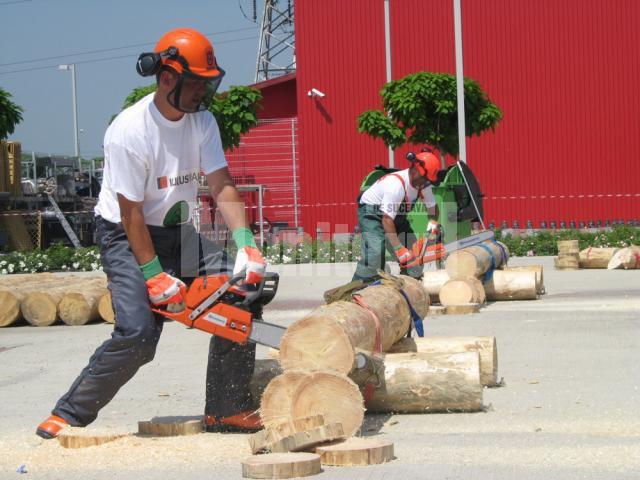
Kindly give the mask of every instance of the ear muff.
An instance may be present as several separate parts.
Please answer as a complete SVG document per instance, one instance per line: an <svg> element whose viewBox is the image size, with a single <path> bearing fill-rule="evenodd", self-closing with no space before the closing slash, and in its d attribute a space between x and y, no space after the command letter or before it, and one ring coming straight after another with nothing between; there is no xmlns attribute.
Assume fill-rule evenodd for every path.
<svg viewBox="0 0 640 480"><path fill-rule="evenodd" d="M172 46L159 53L155 52L147 52L140 54L136 64L136 70L138 74L144 77L156 75L162 66L162 59L167 58L179 61L185 69L188 69L188 65L185 59L179 55L178 49Z"/></svg>

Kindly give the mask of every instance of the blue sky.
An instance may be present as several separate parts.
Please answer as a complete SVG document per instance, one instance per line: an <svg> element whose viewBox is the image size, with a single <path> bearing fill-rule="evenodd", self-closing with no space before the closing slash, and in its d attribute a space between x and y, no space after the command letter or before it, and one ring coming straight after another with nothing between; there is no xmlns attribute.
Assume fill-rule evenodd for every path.
<svg viewBox="0 0 640 480"><path fill-rule="evenodd" d="M239 4L249 13L252 0L173 0L0 0L0 87L12 94L13 101L24 108L23 121L9 139L23 142L23 151L69 155L74 153L71 72L58 69L58 64L76 63L78 116L81 155L86 158L102 155L102 140L109 118L119 111L126 96L136 87L151 84L151 80L136 75L135 64L139 53L152 50L156 42L163 33L177 27L190 27L205 33L213 43L218 61L227 73L220 90L225 90L231 85L244 85L252 83L254 78L258 44L258 26L243 16Z"/></svg>

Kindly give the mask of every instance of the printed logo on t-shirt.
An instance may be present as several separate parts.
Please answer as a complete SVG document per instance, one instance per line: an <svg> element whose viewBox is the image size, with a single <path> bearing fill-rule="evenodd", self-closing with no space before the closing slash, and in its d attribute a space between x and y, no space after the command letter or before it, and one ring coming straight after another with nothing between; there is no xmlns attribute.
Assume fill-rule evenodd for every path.
<svg viewBox="0 0 640 480"><path fill-rule="evenodd" d="M188 184L193 181L198 181L199 177L199 171L190 171L188 172L182 172L176 175L172 176L165 176L157 177L157 187L159 190L164 189L170 187L177 187L183 185Z"/></svg>

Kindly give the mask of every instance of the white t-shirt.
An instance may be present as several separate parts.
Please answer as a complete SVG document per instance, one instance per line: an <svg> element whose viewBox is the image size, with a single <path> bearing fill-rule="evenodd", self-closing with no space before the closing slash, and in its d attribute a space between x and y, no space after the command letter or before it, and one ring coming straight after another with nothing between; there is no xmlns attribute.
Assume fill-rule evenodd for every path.
<svg viewBox="0 0 640 480"><path fill-rule="evenodd" d="M405 201L409 202L409 207L415 203L419 195L419 191L411 185L409 178L409 169L405 169L382 177L365 191L359 202L370 205L379 205L382 212L393 219L400 213L406 213ZM433 208L436 204L431 184L422 190L422 200L428 209ZM402 177L402 182L398 176Z"/></svg>
<svg viewBox="0 0 640 480"><path fill-rule="evenodd" d="M110 221L118 224L121 220L117 194L121 194L130 201L143 202L143 211L146 224L161 226L169 209L180 201L186 202L190 205L189 218L197 195L198 182L201 169L206 175L227 166L216 120L209 111L186 114L178 121L170 121L161 114L154 103L152 93L120 113L105 132L104 145L105 162L102 187L94 213Z"/></svg>

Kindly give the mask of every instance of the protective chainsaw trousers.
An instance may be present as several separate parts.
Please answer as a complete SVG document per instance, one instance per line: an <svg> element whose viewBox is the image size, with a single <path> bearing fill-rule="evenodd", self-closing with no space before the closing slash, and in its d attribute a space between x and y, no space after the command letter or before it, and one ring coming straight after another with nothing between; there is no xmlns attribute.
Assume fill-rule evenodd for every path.
<svg viewBox="0 0 640 480"><path fill-rule="evenodd" d="M132 252L122 225L112 223L98 217L96 221L97 237L103 268L107 276L115 317L114 330L110 338L97 349L67 393L60 398L52 413L65 419L73 426L86 426L96 418L100 409L105 406L140 367L153 359L164 321L151 311L144 277ZM248 387L255 361L255 344L242 345L211 336L207 372L205 413L219 417L229 416L251 408L252 402ZM156 252L165 271L182 279L188 284L199 275L231 272L233 267L220 247L200 236L190 224L176 227L148 227ZM254 311L254 315L260 315L262 311Z"/></svg>
<svg viewBox="0 0 640 480"><path fill-rule="evenodd" d="M391 256L395 259L395 253L386 237L382 223L383 214L378 206L364 204L360 204L358 208L358 220L362 238L362 253L352 280L362 280L366 282L374 279L377 275L378 270L384 271L386 260L386 251L390 252ZM406 215L397 215L394 222L400 242L409 249L416 242L416 237L412 230ZM407 269L401 269L401 273L419 279L422 275L422 266L418 266Z"/></svg>

